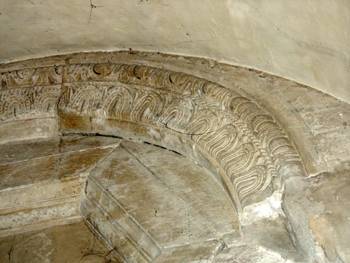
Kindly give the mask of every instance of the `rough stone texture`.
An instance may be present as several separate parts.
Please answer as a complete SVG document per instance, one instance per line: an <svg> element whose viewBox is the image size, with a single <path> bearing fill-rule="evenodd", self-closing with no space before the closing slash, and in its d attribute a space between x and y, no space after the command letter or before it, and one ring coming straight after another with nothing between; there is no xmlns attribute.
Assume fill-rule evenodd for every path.
<svg viewBox="0 0 350 263"><path fill-rule="evenodd" d="M255 68L299 81L349 102L350 98L349 50L350 42L350 3L345 0L301 0L289 1L273 0L267 1L239 0L223 0L219 1L207 0L128 0L119 1L109 0L77 0L73 2L69 0L61 0L59 4L40 0L0 0L0 7L0 51L0 61L14 60L73 52L104 50L132 49L165 52L212 58L217 60Z"/></svg>
<svg viewBox="0 0 350 263"><path fill-rule="evenodd" d="M302 242L309 243L303 247L311 247L309 242L315 242L319 248L307 252L320 258L325 257L331 262L349 262L350 258L349 239L350 235L349 230L350 217L348 208L350 200L350 192L349 171L345 171L334 174L326 174L307 179L293 178L288 179L284 204L285 210L291 222L296 222L295 226L295 231L300 232L303 236ZM311 229L310 233L304 233L307 228Z"/></svg>
<svg viewBox="0 0 350 263"><path fill-rule="evenodd" d="M37 189L54 189L60 195L70 182L77 182L74 189L80 189L82 174L91 173L84 194L102 193L101 206L116 211L121 207L118 200L134 214L139 215L140 225L147 225L142 231L136 231L138 224L131 224L128 216L121 217L123 226L128 226L128 233L133 233L134 247L126 246L127 242L105 242L115 234L108 225L111 221L107 212L91 202L83 202L82 211L95 235L100 236L114 253L123 250L118 256L137 255L146 246L151 257L156 257L159 262L318 262L347 262L349 255L348 212L344 207L349 203L348 186L348 175L350 159L350 106L334 98L298 84L260 72L221 64L206 60L136 52L81 54L26 61L1 66L0 111L0 139L3 149L1 177L4 187L2 199L8 204L17 197L38 203ZM214 209L217 217L209 227L194 228L193 232L197 239L203 237L202 244L191 240L186 243L181 235L176 239L180 246L167 246L166 230L158 233L168 221L174 222L171 229L182 226L183 220L176 224L173 212L197 200L192 213L202 209L212 211L212 201L221 196L230 197L233 217ZM164 190L164 186L171 186L176 173L183 165L172 165L170 171L162 172L163 167L176 160L163 161L168 154L178 155L169 151L179 152L191 165L188 171L199 165L206 175L196 187L204 187L210 178L215 182L207 192L214 191L216 186L222 191L211 200L202 203L206 195L193 188L192 180L180 184L179 195L192 197L186 204L175 202L172 195ZM120 139L110 138L101 139L101 135L119 137L141 143L148 142L167 149L157 148L159 154L143 153L144 146L123 142L134 157L124 167L128 175L120 176L125 185L115 189L108 183L98 183L98 169L91 169L102 156L102 164L114 158L120 160L122 154L115 156L114 151L122 151L117 146ZM60 134L100 135L87 138L118 142L94 147L87 152L65 146L60 153L36 142ZM171 220L167 221L154 216L154 208L144 201L153 197L152 204L176 204L167 214ZM64 216L69 206L76 216L80 198L75 194L73 205L63 200L55 215ZM2 217L6 222L27 220L28 226L33 227L37 222L15 210L17 214ZM223 231L213 227L219 222L231 222L235 222L229 235L220 235ZM104 164L102 171L110 171L111 176L124 173L122 169L113 170L114 165ZM166 178L162 186L150 171L155 168L159 178ZM51 215L45 206L36 209L40 215ZM150 248L145 245L151 240L148 230L153 230L151 237L156 241ZM23 188L6 195L5 189L13 190L23 183ZM36 155L36 145L42 154L29 160L27 155ZM58 167L55 173L47 173L47 168ZM147 173L139 166L140 162L150 169ZM70 172L77 181L64 178ZM144 199L138 198L141 193L148 193ZM216 234L214 239L208 239L209 234ZM43 191L45 199L51 191ZM95 211L91 216L85 211ZM143 183L134 183L133 178ZM122 196L127 189L129 195Z"/></svg>
<svg viewBox="0 0 350 263"><path fill-rule="evenodd" d="M84 224L83 222L61 226L57 226L42 230L28 233L14 235L9 237L0 238L0 262L5 263L79 263L96 263L119 262L112 258L109 252L101 242L97 239L93 235Z"/></svg>
<svg viewBox="0 0 350 263"><path fill-rule="evenodd" d="M302 159L308 174L313 175L325 172L331 172L342 170L344 166L349 166L350 158L350 106L334 98L293 82L260 72L213 62L209 60L189 58L149 53L134 53L123 52L119 53L91 53L64 56L33 60L17 63L0 65L0 72L12 71L15 77L16 70L26 68L45 67L56 65L56 69L59 65L86 63L118 63L147 65L158 68L163 68L173 71L182 72L209 80L230 89L237 90L258 102L262 106L274 115L294 142ZM32 132L34 136L40 136L36 129L44 126L33 125L26 130ZM3 122L0 128L4 127L4 131L10 134L6 126L12 122ZM12 129L18 129L23 126L14 123ZM4 140L4 135L0 139Z"/></svg>
<svg viewBox="0 0 350 263"><path fill-rule="evenodd" d="M192 162L177 154L158 147L127 142L123 142L116 150L98 165L90 174L86 183L86 198L83 202L82 211L83 215L94 230L100 234L112 248L116 247L126 262L168 262L168 255L177 262L194 260L191 255L210 259L216 253L218 248L224 245L222 240L223 236L237 235L238 227L238 218L229 197L211 174L203 168L195 166ZM204 251L197 254L196 249ZM190 246L193 242L197 248Z"/></svg>
<svg viewBox="0 0 350 263"><path fill-rule="evenodd" d="M81 188L89 171L95 166L98 161L113 150L118 144L118 139L111 138L95 137L68 136L63 138L53 138L48 140L30 141L20 143L18 142L0 145L0 218L0 236L8 235L17 232L30 231L30 230L81 219L79 209Z"/></svg>
<svg viewBox="0 0 350 263"><path fill-rule="evenodd" d="M330 259L334 261L337 259L343 262L350 262L350 248L349 244L350 230L349 226L350 220L350 213L349 209L345 209L350 206L350 173L348 171L342 173L320 176L320 178L313 178L308 195L309 199L315 202L319 202L323 207L322 213L313 215L310 219L309 224L311 229L314 234L317 241L321 247L325 248L325 253ZM328 200L324 200L326 195Z"/></svg>
<svg viewBox="0 0 350 263"><path fill-rule="evenodd" d="M279 216L265 219L259 219L244 226L239 230L239 222L229 198L217 183L215 177L203 168L195 165L184 157L172 152L152 145L122 142L118 148L91 171L86 183L85 196L82 203L82 213L90 226L96 234L106 241L109 247L116 248L120 255L120 260L127 262L229 262L233 260L256 262L257 257L262 262L280 262L290 260L302 260L301 256L296 250L288 233L285 219Z"/></svg>
<svg viewBox="0 0 350 263"><path fill-rule="evenodd" d="M238 90L227 88L216 83L187 74L142 65L113 63L85 63L56 65L2 72L2 85L4 106L1 114L4 121L17 121L31 113L39 116L51 113L56 114L61 132L68 133L92 133L137 138L159 144L182 153L207 167L217 174L233 200L237 211L241 212L243 206L261 199L273 192L272 180L279 175L281 167L301 166L299 157L288 137L275 119L253 100L241 94ZM50 89L51 82L61 82L60 95ZM38 89L38 85L49 85L47 89ZM12 92L17 92L18 96L13 99Z"/></svg>

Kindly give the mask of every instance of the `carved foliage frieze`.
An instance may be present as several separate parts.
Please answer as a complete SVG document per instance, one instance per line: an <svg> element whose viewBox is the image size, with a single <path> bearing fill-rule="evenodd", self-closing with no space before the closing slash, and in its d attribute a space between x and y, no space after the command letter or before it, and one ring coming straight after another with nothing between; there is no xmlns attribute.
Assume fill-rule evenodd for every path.
<svg viewBox="0 0 350 263"><path fill-rule="evenodd" d="M62 79L63 67L61 66L54 66L52 67L47 67L29 68L1 73L1 77L0 78L1 82L0 89L5 89L13 87L24 87L39 86L56 85L61 83Z"/></svg>
<svg viewBox="0 0 350 263"><path fill-rule="evenodd" d="M60 87L58 86L45 87L39 86L29 88L22 88L8 89L0 91L0 121L9 121L13 120L26 118L45 117L56 117L56 107L57 103L60 93Z"/></svg>
<svg viewBox="0 0 350 263"><path fill-rule="evenodd" d="M214 166L218 167L238 208L245 204L250 198L269 188L272 178L277 175L280 167L287 162L298 162L298 156L286 135L274 119L255 102L230 89L206 80L182 73L140 65L112 64L78 64L68 65L63 68L52 67L39 70L30 70L25 74L4 73L2 77L3 88L0 94L0 116L15 116L20 112L31 111L33 107L45 112L51 110L54 105L58 105L58 118L60 112L100 119L109 119L151 125L168 129L192 140L199 150L215 163ZM59 91L37 86L44 83L62 83ZM18 86L31 83L33 88L9 89L10 86ZM58 99L58 92L62 93Z"/></svg>
<svg viewBox="0 0 350 263"><path fill-rule="evenodd" d="M7 121L25 118L31 118L47 116L55 117L56 113L57 103L59 98L61 85L63 67L53 67L31 68L12 71L1 73L0 78L1 82L0 89L0 121Z"/></svg>

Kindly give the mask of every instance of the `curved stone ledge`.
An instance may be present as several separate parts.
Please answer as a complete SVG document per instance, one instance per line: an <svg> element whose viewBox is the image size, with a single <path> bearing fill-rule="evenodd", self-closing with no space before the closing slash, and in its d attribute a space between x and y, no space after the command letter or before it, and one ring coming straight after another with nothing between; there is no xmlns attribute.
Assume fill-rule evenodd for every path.
<svg viewBox="0 0 350 263"><path fill-rule="evenodd" d="M338 192L331 207L325 190L316 196L304 193L314 193L313 183L320 181L323 187L336 185L349 168L350 144L349 128L350 106L331 97L290 81L263 73L206 60L158 54L121 52L117 53L87 53L39 59L4 65L0 65L1 78L0 85L0 143L38 138L42 138L73 133L122 137L127 139L152 143L180 153L213 172L233 202L241 218L251 208L266 205L273 191L284 200L278 200L283 210L279 230L286 231L284 223L291 226L288 230L298 248L302 249L310 259L322 258L318 252L326 251L326 257L347 259L348 255L346 250L347 238L344 234L347 226L347 212L337 210ZM333 247L327 239L330 235L317 226L320 222L339 235L339 242ZM246 224L241 224L241 230L257 226L265 232L265 218ZM332 182L329 172L339 171L339 176ZM259 242L265 245L265 238L274 233L267 231ZM225 254L240 253L236 248L234 253L227 247ZM328 216L334 205L336 217ZM304 164L308 177L298 176L304 174ZM347 183L341 182L340 187L348 187ZM319 204L324 204L327 210L322 210ZM309 177L320 173L325 176ZM346 254L337 256L338 250ZM295 142L298 152L292 147ZM344 222L339 225L338 218ZM349 198L344 195L344 202Z"/></svg>
<svg viewBox="0 0 350 263"><path fill-rule="evenodd" d="M273 192L272 179L279 176L280 168L289 165L301 165L298 155L285 133L272 116L255 102L235 91L213 82L187 74L141 65L132 65L113 63L91 63L87 64L72 64L64 66L49 66L3 72L1 81L0 114L2 124L10 122L32 119L57 118L61 132L98 133L119 136L120 127L125 127L125 123L135 139L141 137L147 141L151 141L182 153L205 165L218 173L237 210L241 212L242 206L259 200Z"/></svg>
<svg viewBox="0 0 350 263"><path fill-rule="evenodd" d="M320 92L314 89L289 80L274 76L263 72L216 62L209 59L178 56L173 55L147 52L100 52L80 53L34 59L6 64L0 64L0 73L13 72L25 69L39 69L44 71L49 69L61 71L69 64L85 64L104 63L145 65L177 72L181 72L214 82L239 93L256 101L271 113L293 140L300 155L308 175L315 175L326 172L337 172L345 167L349 167L350 157L350 138L349 134L350 124L350 105L340 101L333 97ZM61 85L62 75L58 78L51 78L51 82L46 79L47 86L51 83ZM20 137L26 136L30 137L31 129L27 128ZM50 134L42 133L42 137Z"/></svg>

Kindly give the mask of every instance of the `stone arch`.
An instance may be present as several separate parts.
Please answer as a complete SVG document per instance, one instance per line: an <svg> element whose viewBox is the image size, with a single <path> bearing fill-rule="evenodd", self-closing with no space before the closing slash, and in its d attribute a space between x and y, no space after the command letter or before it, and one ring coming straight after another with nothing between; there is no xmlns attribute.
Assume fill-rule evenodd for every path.
<svg viewBox="0 0 350 263"><path fill-rule="evenodd" d="M245 205L261 200L273 191L272 178L279 178L281 168L290 165L301 165L298 154L284 131L274 118L256 102L240 94L239 90L232 90L213 82L187 74L138 64L99 63L97 58L96 63L41 66L2 73L0 105L7 105L1 108L0 118L4 123L20 120L34 119L38 116L47 116L58 121L59 131L63 133L93 133L126 137L158 144L187 156L216 172L219 180L233 201L236 210L240 213ZM16 99L11 95L16 91Z"/></svg>

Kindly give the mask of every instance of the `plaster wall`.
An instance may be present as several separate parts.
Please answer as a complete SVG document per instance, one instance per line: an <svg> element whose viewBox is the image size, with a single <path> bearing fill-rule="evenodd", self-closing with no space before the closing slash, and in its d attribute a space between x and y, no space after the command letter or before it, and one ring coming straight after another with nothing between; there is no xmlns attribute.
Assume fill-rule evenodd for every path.
<svg viewBox="0 0 350 263"><path fill-rule="evenodd" d="M80 51L132 49L172 53L211 58L220 61L255 68L294 80L313 87L350 103L350 61L350 2L345 0L296 0L292 1L268 0L257 1L249 0L193 0L189 1L149 0L78 0L74 1L64 0L59 1L27 0L0 0L0 63L27 58Z"/></svg>

